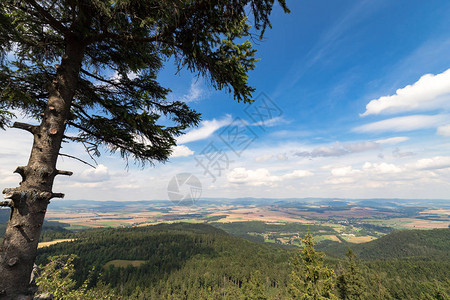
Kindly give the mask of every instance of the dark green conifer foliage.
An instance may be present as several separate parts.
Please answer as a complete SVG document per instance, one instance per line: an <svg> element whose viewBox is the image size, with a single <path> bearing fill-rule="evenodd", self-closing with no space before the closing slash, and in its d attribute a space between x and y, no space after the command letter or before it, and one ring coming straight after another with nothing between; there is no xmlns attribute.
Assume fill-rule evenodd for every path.
<svg viewBox="0 0 450 300"><path fill-rule="evenodd" d="M314 249L314 242L311 234L308 232L302 240L303 248L293 257L292 264L292 270L290 275L289 292L293 299L315 300L328 299L338 299L333 293L335 278L335 274L333 270L323 265L323 261L324 253L318 252Z"/></svg>
<svg viewBox="0 0 450 300"><path fill-rule="evenodd" d="M351 249L349 248L346 255L347 259L346 264L341 274L337 278L337 283L336 285L341 299L365 299L365 291L367 291L367 286L365 285L365 281L357 264L355 260L355 255Z"/></svg>
<svg viewBox="0 0 450 300"><path fill-rule="evenodd" d="M214 88L231 92L237 101L250 102L254 88L248 84L248 72L254 69L257 60L251 43L244 38L262 35L269 24L269 18L275 0L161 0L1 0L0 5L0 128L9 126L14 114L20 112L36 120L39 126L15 122L12 127L28 131L33 135L34 142L28 164L15 170L23 178L20 187L4 189L4 195L10 201L1 205L12 207L12 212L0 253L0 298L14 299L30 294L28 287L42 224L50 198L65 196L52 191L55 175L71 175L72 172L56 170L56 164L62 141L81 142L92 155L100 155L100 144L112 152L118 151L125 159L131 158L142 164L167 160L175 143L175 138L200 121L200 115L182 101L170 101L166 98L171 89L159 85L157 75L166 63L174 62L179 69L184 68L207 79ZM285 0L278 0L279 5L288 13ZM251 33L248 18L252 20L255 30Z"/></svg>
<svg viewBox="0 0 450 300"><path fill-rule="evenodd" d="M260 271L258 270L252 273L251 274L249 280L243 285L243 289L244 299L247 300L263 300L268 299L266 291L266 285L264 281L264 279Z"/></svg>

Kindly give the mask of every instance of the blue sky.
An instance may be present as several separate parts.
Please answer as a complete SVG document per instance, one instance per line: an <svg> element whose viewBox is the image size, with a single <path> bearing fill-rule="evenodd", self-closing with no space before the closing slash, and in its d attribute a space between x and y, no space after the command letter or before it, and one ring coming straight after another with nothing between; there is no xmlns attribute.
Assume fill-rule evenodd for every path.
<svg viewBox="0 0 450 300"><path fill-rule="evenodd" d="M119 157L105 154L98 160L99 166L94 170L75 161L64 159L59 162L60 167L75 171L73 178L59 178L55 184L55 192L65 192L69 199L122 200L167 199L167 184L174 175L185 172L195 174L203 185L202 197L333 197L366 198L382 197L450 199L450 70L450 1L330 1L312 1L287 1L292 13L285 15L277 6L272 15L273 29L267 31L264 40L255 45L260 62L250 76L250 82L256 89L256 101L251 107L234 101L232 95L212 89L207 82L185 71L175 76L175 69L170 62L159 76L162 83L173 90L172 99L182 99L203 114L203 123L178 139L179 143L170 162L143 169L133 166L127 171ZM0 162L0 184L7 187L16 185L19 177L11 174L17 164L26 164L32 141L27 134L10 129L0 133L0 139L11 143L2 143ZM248 113L268 103L272 105L273 111L259 120L252 119ZM65 145L65 152L89 159L78 145ZM230 134L237 131L243 133L240 146L230 146ZM206 151L213 159L206 171L199 164L208 162ZM215 169L220 164L221 171Z"/></svg>

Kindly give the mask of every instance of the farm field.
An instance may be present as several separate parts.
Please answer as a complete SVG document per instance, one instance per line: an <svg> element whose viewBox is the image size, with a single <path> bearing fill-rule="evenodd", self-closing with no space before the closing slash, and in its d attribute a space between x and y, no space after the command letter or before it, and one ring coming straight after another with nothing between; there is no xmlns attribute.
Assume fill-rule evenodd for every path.
<svg viewBox="0 0 450 300"><path fill-rule="evenodd" d="M202 199L192 206L177 206L169 201L140 201L136 202L90 201L61 201L52 203L47 214L47 220L65 223L68 230L78 230L90 228L103 228L138 227L163 223L185 222L192 223L208 223L233 235L242 237L253 241L292 246L299 246L299 238L309 230L314 235L316 243L323 244L347 242L352 243L364 243L374 240L395 230L445 228L450 227L450 201L440 200L422 200L382 199L368 200L320 199Z"/></svg>
<svg viewBox="0 0 450 300"><path fill-rule="evenodd" d="M68 242L76 240L74 239L55 239L55 240L47 242L41 242L38 244L38 248L42 248L50 246L56 244L64 242Z"/></svg>

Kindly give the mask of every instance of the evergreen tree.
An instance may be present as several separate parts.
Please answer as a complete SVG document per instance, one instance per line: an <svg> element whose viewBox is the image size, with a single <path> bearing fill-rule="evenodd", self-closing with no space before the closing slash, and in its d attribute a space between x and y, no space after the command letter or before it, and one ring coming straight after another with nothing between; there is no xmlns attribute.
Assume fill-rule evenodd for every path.
<svg viewBox="0 0 450 300"><path fill-rule="evenodd" d="M4 189L6 201L1 202L1 206L9 206L12 211L0 253L0 298L14 299L29 294L29 280L36 254L37 244L49 200L64 194L52 192L55 175L72 175L70 171L56 170L57 157L64 154L60 152L62 141L82 142L92 155L100 155L100 144L113 152L118 151L124 159L132 158L144 164L167 160L175 143L175 139L189 127L199 124L200 115L181 101L168 101L166 97L170 90L158 84L157 75L166 61L174 61L179 69L185 68L209 80L213 87L231 92L237 101L250 102L253 89L248 83L248 72L256 66L255 50L249 41L239 42L251 35L247 12L255 24L254 31L261 36L270 24L269 19L275 0L238 0L234 1L214 0L138 0L1 0L0 6L0 127L7 127L17 110L37 120L40 125L34 125L16 122L11 126L32 133L34 141L28 164L14 171L22 176L20 187ZM284 10L288 11L284 0L277 0ZM75 134L65 134L69 126ZM168 122L161 124L162 115Z"/></svg>
<svg viewBox="0 0 450 300"><path fill-rule="evenodd" d="M266 285L264 281L264 279L260 271L258 270L256 271L251 273L249 280L244 284L243 285L243 289L244 299L247 300L263 300L268 299L267 295L266 294Z"/></svg>
<svg viewBox="0 0 450 300"><path fill-rule="evenodd" d="M347 259L345 268L342 272L337 278L337 283L336 285L338 289L340 298L345 299L365 299L365 292L368 286L365 286L365 282L360 270L357 265L355 260L355 256L352 250L349 248L346 255Z"/></svg>
<svg viewBox="0 0 450 300"><path fill-rule="evenodd" d="M289 292L293 299L315 300L328 299L338 299L333 293L335 277L335 274L333 270L323 265L323 261L324 253L318 252L314 249L314 245L313 236L308 232L302 240L303 248L293 257L292 264L292 270L290 275Z"/></svg>

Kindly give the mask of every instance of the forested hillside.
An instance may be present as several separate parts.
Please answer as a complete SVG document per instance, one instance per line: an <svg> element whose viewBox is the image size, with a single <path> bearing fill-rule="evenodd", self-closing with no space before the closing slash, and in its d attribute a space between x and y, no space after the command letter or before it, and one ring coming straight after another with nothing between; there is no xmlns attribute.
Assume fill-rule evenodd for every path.
<svg viewBox="0 0 450 300"><path fill-rule="evenodd" d="M103 281L110 284L117 294L133 299L237 299L246 296L257 285L267 299L289 299L289 277L292 270L291 260L298 250L287 249L260 243L253 243L238 237L231 236L221 230L205 224L176 223L134 228L88 230L75 233L44 233L43 238L58 237L72 237L77 241L58 244L39 250L38 263L43 264L47 262L48 257L60 254L76 254L79 258L75 263L75 278L80 285L88 276L89 270L95 267ZM450 294L450 261L444 259L450 251L447 246L450 229L427 231L396 232L372 243L353 246L356 252L362 259L356 261L361 273L360 279L365 299L446 299L438 297ZM338 279L345 271L347 261L332 254L325 257L325 265L335 270ZM403 241L399 235L409 242L406 248L401 248L398 244ZM421 249L416 252L404 251L403 249ZM419 258L427 253L434 254L426 258ZM334 294L339 295L338 285ZM406 235L417 236L411 239Z"/></svg>
<svg viewBox="0 0 450 300"><path fill-rule="evenodd" d="M434 258L446 261L450 261L450 229L435 229L431 230L421 230L395 231L390 234L371 242L355 245L354 249L360 258L370 259L393 258L407 258L414 257L429 258Z"/></svg>

